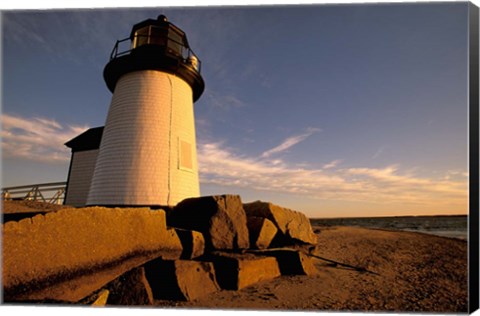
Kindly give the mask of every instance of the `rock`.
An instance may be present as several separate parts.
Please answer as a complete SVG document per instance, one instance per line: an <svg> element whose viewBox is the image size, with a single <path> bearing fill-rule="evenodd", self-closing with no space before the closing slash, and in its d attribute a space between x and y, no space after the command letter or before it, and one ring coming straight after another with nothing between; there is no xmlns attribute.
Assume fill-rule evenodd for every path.
<svg viewBox="0 0 480 316"><path fill-rule="evenodd" d="M247 226L249 231L250 247L258 249L265 249L269 247L278 230L276 227L269 219L255 216L247 217Z"/></svg>
<svg viewBox="0 0 480 316"><path fill-rule="evenodd" d="M205 247L205 241L202 233L195 231L187 230L176 228L175 230L181 242L183 250L180 259L192 259L203 255Z"/></svg>
<svg viewBox="0 0 480 316"><path fill-rule="evenodd" d="M144 267L137 267L125 273L116 279L108 283L105 287L110 293L106 302L107 305L135 306L142 305L153 305L153 294L145 275Z"/></svg>
<svg viewBox="0 0 480 316"><path fill-rule="evenodd" d="M118 208L90 207L77 209L65 209L16 222L8 222L3 225L3 288L4 300L8 302L15 301L51 300L73 302L79 301L129 270L155 258L175 259L180 257L182 250L180 241L174 230L167 229L164 211L155 211L145 208Z"/></svg>
<svg viewBox="0 0 480 316"><path fill-rule="evenodd" d="M312 258L300 251L292 249L285 248L283 249L270 249L252 252L257 255L264 256L268 256L275 257L277 261L282 275L303 275L314 276L318 274L318 271L314 264Z"/></svg>
<svg viewBox="0 0 480 316"><path fill-rule="evenodd" d="M317 237L314 233L308 218L302 213L278 206L271 203L258 201L250 203L244 204L245 211L248 217L255 216L270 219L276 226L280 233L275 237L274 244L278 246L288 245L294 243L317 244Z"/></svg>
<svg viewBox="0 0 480 316"><path fill-rule="evenodd" d="M209 254L207 260L212 261L215 268L216 278L218 283L222 289L231 290L238 290L261 281L273 279L281 275L277 260L273 257L258 257L251 254L238 254L214 252L214 253Z"/></svg>
<svg viewBox="0 0 480 316"><path fill-rule="evenodd" d="M175 300L190 301L217 291L220 289L216 281L214 268L212 263L186 260L164 260L158 259L149 262L144 265L147 279L152 289L154 299L162 300Z"/></svg>
<svg viewBox="0 0 480 316"><path fill-rule="evenodd" d="M207 249L247 249L249 246L249 241L246 215L239 195L222 195L220 196L210 196L186 199L180 202L169 215L167 219L169 226L190 230L194 230L203 233Z"/></svg>

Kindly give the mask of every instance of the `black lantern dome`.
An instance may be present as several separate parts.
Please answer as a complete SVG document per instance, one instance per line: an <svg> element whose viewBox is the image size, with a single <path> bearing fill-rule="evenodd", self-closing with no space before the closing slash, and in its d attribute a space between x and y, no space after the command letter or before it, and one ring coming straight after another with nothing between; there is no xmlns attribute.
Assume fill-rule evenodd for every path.
<svg viewBox="0 0 480 316"><path fill-rule="evenodd" d="M205 85L200 73L201 67L201 63L190 48L185 33L180 29L168 21L164 15L160 15L156 20L152 19L148 19L133 26L130 37L117 41L112 51L109 62L104 69L104 78L110 91L113 92L118 79L123 75L132 71L145 70L159 70L174 74L186 81L191 87L193 91L193 101L195 101L200 97L204 90ZM126 45L130 42L130 46Z"/></svg>

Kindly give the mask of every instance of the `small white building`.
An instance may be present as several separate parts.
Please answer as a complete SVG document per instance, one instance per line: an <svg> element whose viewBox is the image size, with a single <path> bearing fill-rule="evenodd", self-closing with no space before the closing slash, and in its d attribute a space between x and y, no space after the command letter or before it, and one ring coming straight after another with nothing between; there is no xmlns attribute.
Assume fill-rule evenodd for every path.
<svg viewBox="0 0 480 316"><path fill-rule="evenodd" d="M96 127L88 130L64 144L72 150L71 158L67 181L64 204L75 206L85 206L87 201L89 191L98 153L104 127Z"/></svg>

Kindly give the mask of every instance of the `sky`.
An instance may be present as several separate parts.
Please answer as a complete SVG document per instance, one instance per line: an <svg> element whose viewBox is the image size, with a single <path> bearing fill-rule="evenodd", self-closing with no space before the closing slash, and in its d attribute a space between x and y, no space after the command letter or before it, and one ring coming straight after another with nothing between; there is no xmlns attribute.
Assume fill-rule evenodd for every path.
<svg viewBox="0 0 480 316"><path fill-rule="evenodd" d="M133 25L143 20L165 14L170 21L186 32L190 46L202 62L202 75L206 84L205 92L194 105L201 195L239 194L244 202L264 200L303 212L310 217L335 217L468 214L468 13L467 2L451 3L343 4L290 5L237 7L154 8L2 11L2 114L1 118L2 186L62 181L67 179L70 150L62 144L89 128L104 125L111 97L101 74L116 40L128 37Z"/></svg>

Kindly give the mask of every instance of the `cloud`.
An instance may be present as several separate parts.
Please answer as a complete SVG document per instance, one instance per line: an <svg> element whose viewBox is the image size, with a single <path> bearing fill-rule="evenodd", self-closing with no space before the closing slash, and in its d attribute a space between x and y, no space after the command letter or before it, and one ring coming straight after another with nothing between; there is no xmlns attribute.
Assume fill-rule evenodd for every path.
<svg viewBox="0 0 480 316"><path fill-rule="evenodd" d="M279 153L284 151L297 144L303 141L310 136L315 133L321 131L321 129L315 128L308 128L306 132L302 134L294 136L288 138L283 142L279 145L271 149L264 152L261 156L262 158L266 158L271 156L273 154Z"/></svg>
<svg viewBox="0 0 480 316"><path fill-rule="evenodd" d="M421 177L401 171L398 165L393 165L380 168L338 168L339 160L332 161L321 168L310 168L306 165L290 165L284 161L278 159L270 160L268 156L254 157L235 153L234 149L226 147L221 142L200 144L198 152L200 176L201 182L205 184L213 184L225 187L230 186L297 195L322 200L349 201L385 204L410 205L423 207L437 203L452 203L459 207L465 207L467 199L468 183L466 179L456 181L443 179L433 179ZM294 145L294 141L284 143Z"/></svg>
<svg viewBox="0 0 480 316"><path fill-rule="evenodd" d="M127 37L133 24L145 18L140 12L133 10L70 10L62 11L47 10L43 11L22 12L18 11L7 12L2 16L4 29L4 41L13 43L17 50L22 50L34 53L47 53L53 61L64 60L80 65L92 64L102 70L117 39L121 39Z"/></svg>
<svg viewBox="0 0 480 316"><path fill-rule="evenodd" d="M376 159L377 158L382 154L383 154L384 151L386 147L382 146L384 147L381 147L376 151L372 157L372 159Z"/></svg>
<svg viewBox="0 0 480 316"><path fill-rule="evenodd" d="M441 179L433 179L417 177L411 174L401 174L398 165L392 165L381 169L373 168L351 168L344 170L345 174L360 177L374 181L379 187L384 186L396 189L406 189L422 191L443 192L446 194L451 193L460 193L465 192L464 181L449 181L444 177Z"/></svg>
<svg viewBox="0 0 480 316"><path fill-rule="evenodd" d="M75 137L88 128L87 126L69 125L63 125L54 120L45 118L38 117L26 118L14 115L7 114L3 114L1 118L2 126L1 136L2 140L2 156L8 158L17 158L41 162L54 163L65 162L70 159L70 150L64 146L65 142Z"/></svg>
<svg viewBox="0 0 480 316"><path fill-rule="evenodd" d="M331 162L324 165L323 166L322 168L325 169L330 169L335 167L343 161L341 160L333 160L335 161L331 161Z"/></svg>
<svg viewBox="0 0 480 316"><path fill-rule="evenodd" d="M467 178L469 175L469 173L464 171L456 170L448 170L444 176L443 179L448 180L455 178Z"/></svg>
<svg viewBox="0 0 480 316"><path fill-rule="evenodd" d="M202 182L223 185L232 185L260 190L265 190L281 192L309 193L312 188L319 186L325 186L329 183L340 184L343 180L334 175L326 175L320 170L311 170L300 168L289 168L283 161L276 159L272 161L244 156L237 155L227 148L223 148L222 143L210 143L199 145L199 162Z"/></svg>
<svg viewBox="0 0 480 316"><path fill-rule="evenodd" d="M254 61L255 60L250 60L240 74L240 78L245 81L255 82L259 84L261 86L265 88L270 88L272 87L272 83L270 79L266 74L264 71L261 71L262 67L259 67L258 62Z"/></svg>
<svg viewBox="0 0 480 316"><path fill-rule="evenodd" d="M224 110L232 108L237 108L246 106L246 104L241 100L237 97L233 95L229 95L221 94L215 92L209 91L207 95L206 96L208 100L208 105L215 109L224 109Z"/></svg>

